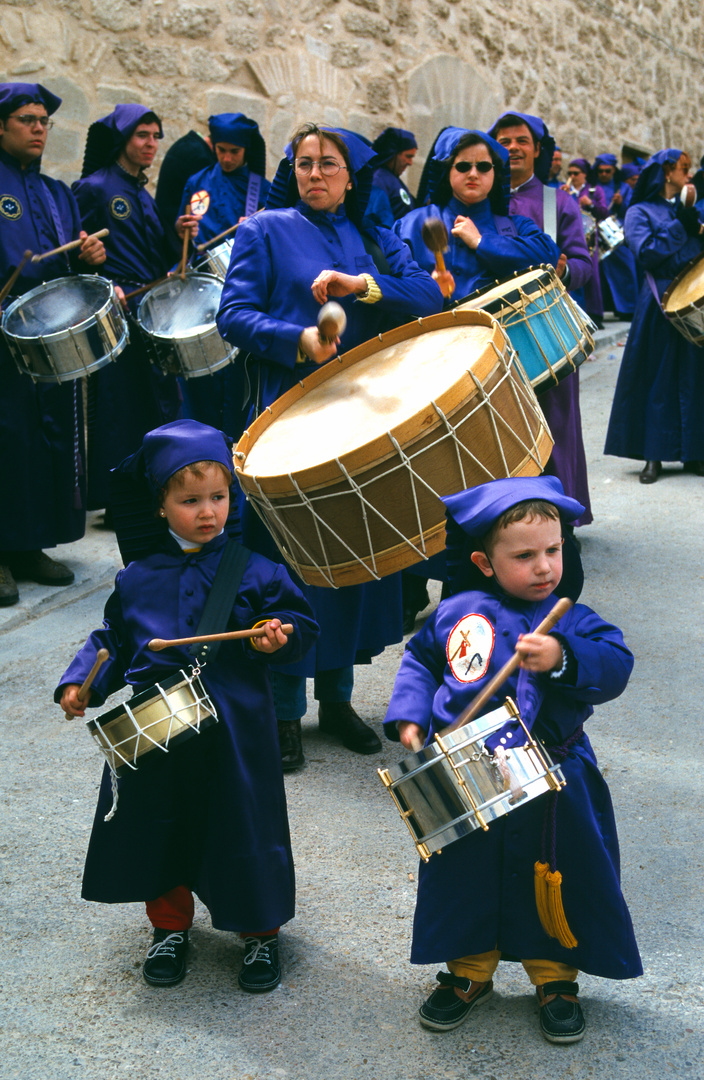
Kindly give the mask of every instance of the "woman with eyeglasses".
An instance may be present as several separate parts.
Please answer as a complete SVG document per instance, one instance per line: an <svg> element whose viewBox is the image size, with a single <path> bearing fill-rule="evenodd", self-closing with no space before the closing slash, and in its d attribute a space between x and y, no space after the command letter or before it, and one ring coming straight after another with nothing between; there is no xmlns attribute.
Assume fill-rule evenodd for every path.
<svg viewBox="0 0 704 1080"><path fill-rule="evenodd" d="M417 201L429 199L428 204L413 210L395 224L394 232L409 245L418 264L432 273L445 295L460 298L497 280L502 280L532 265L547 263L557 265L559 251L554 242L527 217L509 215L510 176L507 151L488 135L480 131L449 127L443 130L436 140L423 173ZM423 240L422 229L428 218L441 218L448 232L449 247L444 256L446 270L444 274L435 270L434 256Z"/></svg>
<svg viewBox="0 0 704 1080"><path fill-rule="evenodd" d="M319 365L387 329L442 310L442 294L432 278L413 261L407 247L384 227L362 228L362 220L371 188L374 150L348 131L307 124L295 133L273 181L265 211L246 220L237 231L217 321L221 336L239 347L252 387L251 419ZM349 750L370 754L382 748L376 733L358 717L351 705L354 663L380 653L387 644L401 640L401 603L399 575L376 582L337 589L303 587L322 630L318 644L300 665L275 675L272 680L284 769L291 770L303 765L299 721L306 711L305 676L314 676L321 729L337 737ZM272 540L248 504L242 506L243 538L248 547L281 561ZM320 340L316 321L322 304L333 298L341 304L347 316L347 327L336 341Z"/></svg>

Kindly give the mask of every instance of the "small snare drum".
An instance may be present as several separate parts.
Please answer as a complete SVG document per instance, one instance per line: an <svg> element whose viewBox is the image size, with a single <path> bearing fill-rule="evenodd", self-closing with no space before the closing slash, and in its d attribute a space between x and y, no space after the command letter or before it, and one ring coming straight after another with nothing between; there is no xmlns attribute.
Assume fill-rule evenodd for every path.
<svg viewBox="0 0 704 1080"><path fill-rule="evenodd" d="M684 338L696 346L704 346L704 255L700 255L686 266L671 283L663 296L662 307L665 315Z"/></svg>
<svg viewBox="0 0 704 1080"><path fill-rule="evenodd" d="M610 255L614 250L625 242L625 235L623 227L621 223L617 217L612 215L601 221L597 225L597 229L599 237L599 260L602 261Z"/></svg>
<svg viewBox="0 0 704 1080"><path fill-rule="evenodd" d="M138 325L153 347L153 361L166 373L191 378L212 374L232 361L239 350L224 340L217 331L216 318L224 281L211 275L188 273L183 281L177 274L149 290L140 303L137 316Z"/></svg>
<svg viewBox="0 0 704 1080"><path fill-rule="evenodd" d="M203 251L200 258L196 264L196 268L203 273L212 275L223 281L225 280L229 266L234 239L228 239L217 245Z"/></svg>

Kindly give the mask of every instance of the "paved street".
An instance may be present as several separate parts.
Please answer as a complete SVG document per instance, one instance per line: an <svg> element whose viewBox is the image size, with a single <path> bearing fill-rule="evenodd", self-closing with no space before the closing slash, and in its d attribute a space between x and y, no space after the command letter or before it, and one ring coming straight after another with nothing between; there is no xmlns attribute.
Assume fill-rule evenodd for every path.
<svg viewBox="0 0 704 1080"><path fill-rule="evenodd" d="M402 756L393 743L367 759L344 751L318 732L312 709L304 724L307 769L286 779L298 886L298 916L282 931L283 983L275 992L257 999L241 992L235 983L242 950L235 936L212 930L206 910L198 904L188 978L171 991L148 988L141 979L141 963L151 935L141 905L90 906L79 898L82 867L102 762L81 721L67 722L51 700L56 679L100 617L118 561L114 538L92 514L87 539L60 551L76 571L77 583L67 590L23 584L21 605L0 611L2 671L2 929L0 1078L107 1080L127 1076L153 1080L526 1080L546 1077L656 1080L704 1076L702 988L702 704L704 693L702 657L704 481L673 466L650 488L638 484L639 463L604 458L601 453L621 350L610 332L581 370L582 408L595 522L581 533L586 579L583 601L623 628L637 665L625 695L598 710L588 729L612 792L621 839L623 884L642 953L646 975L627 984L580 977L588 1030L582 1044L553 1048L539 1036L534 995L520 965L502 964L492 1001L455 1031L436 1035L419 1027L415 1013L433 985L436 966L416 969L408 963L417 863L408 833L375 771ZM355 705L379 729L402 648L399 644L358 674Z"/></svg>

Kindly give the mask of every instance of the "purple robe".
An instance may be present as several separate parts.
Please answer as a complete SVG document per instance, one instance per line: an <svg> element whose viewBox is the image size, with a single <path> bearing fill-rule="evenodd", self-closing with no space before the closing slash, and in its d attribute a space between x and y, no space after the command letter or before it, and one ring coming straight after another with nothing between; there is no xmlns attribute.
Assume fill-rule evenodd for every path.
<svg viewBox="0 0 704 1080"><path fill-rule="evenodd" d="M580 213L590 216L594 219L594 225L608 216L608 208L603 190L599 185L593 186L585 184L583 188L575 192L571 197L576 204ZM603 315L604 308L599 275L598 234L596 234L594 250L591 257L593 271L592 276L584 288L585 306L588 313L600 319ZM579 198L584 195L588 196L592 201L592 208L579 208Z"/></svg>

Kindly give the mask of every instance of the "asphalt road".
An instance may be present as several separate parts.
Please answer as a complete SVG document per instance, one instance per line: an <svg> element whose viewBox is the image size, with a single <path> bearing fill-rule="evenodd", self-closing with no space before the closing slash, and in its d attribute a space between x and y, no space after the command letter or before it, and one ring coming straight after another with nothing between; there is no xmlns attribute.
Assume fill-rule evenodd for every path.
<svg viewBox="0 0 704 1080"><path fill-rule="evenodd" d="M539 1035L534 995L519 965L502 964L492 1001L454 1032L435 1034L420 1028L415 1013L434 984L435 967L414 968L407 962L418 863L407 832L375 772L401 756L397 747L386 743L381 754L364 758L346 752L319 733L311 710L304 724L307 769L286 779L299 890L297 918L282 931L283 982L276 992L256 998L240 992L235 981L242 950L235 936L212 930L205 908L198 904L188 978L177 988L156 991L142 983L141 963L151 935L141 905L100 906L80 900L80 879L100 771L100 759L80 720L69 724L51 700L56 679L100 616L118 562L113 536L91 520L86 540L61 551L77 572L77 583L64 591L23 585L21 605L0 611L2 670L2 926L0 1077L33 1080L140 1078L166 1080L436 1080L610 1077L614 1080L704 1076L702 985L702 650L704 480L670 468L652 488L637 484L638 463L604 458L601 452L621 349L603 344L582 369L582 409L596 522L581 534L586 575L584 601L623 628L637 663L626 694L598 711L588 729L614 797L621 842L623 883L646 967L643 978L623 983L580 977L588 1030L582 1044L553 1048ZM402 649L399 644L357 675L357 710L379 728Z"/></svg>

